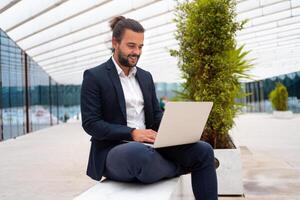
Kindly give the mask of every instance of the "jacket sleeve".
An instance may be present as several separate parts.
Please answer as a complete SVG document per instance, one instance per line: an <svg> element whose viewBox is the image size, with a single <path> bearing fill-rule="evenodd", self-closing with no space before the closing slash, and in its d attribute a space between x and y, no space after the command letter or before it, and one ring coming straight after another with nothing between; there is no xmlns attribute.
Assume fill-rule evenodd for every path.
<svg viewBox="0 0 300 200"><path fill-rule="evenodd" d="M91 136L98 140L132 140L131 133L133 129L124 125L116 124L109 123L103 120L102 108L101 101L101 89L97 81L95 76L87 69L84 73L81 91L81 103L82 125L83 129Z"/></svg>
<svg viewBox="0 0 300 200"><path fill-rule="evenodd" d="M151 77L152 93L152 103L153 107L154 121L153 125L151 127L153 130L158 131L159 126L163 115L162 109L161 111L159 104L156 94L156 92L154 82L152 77L150 73L149 73Z"/></svg>

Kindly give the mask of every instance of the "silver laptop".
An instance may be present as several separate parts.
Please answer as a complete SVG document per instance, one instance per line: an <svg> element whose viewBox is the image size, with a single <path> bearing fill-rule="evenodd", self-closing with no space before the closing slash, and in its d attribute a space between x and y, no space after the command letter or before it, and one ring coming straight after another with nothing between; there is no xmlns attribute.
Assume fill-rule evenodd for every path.
<svg viewBox="0 0 300 200"><path fill-rule="evenodd" d="M213 105L213 102L167 102L165 107L165 111L160 125L156 139L154 144L150 144L144 143L155 148L165 147L185 144L194 143L200 140L202 133Z"/></svg>

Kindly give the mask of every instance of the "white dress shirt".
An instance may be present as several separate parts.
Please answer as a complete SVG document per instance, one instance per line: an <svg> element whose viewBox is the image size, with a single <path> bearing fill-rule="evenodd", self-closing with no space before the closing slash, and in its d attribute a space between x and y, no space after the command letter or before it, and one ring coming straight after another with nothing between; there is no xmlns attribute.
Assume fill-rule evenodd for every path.
<svg viewBox="0 0 300 200"><path fill-rule="evenodd" d="M126 108L127 122L127 126L132 128L141 129L145 129L145 124L144 105L144 101L141 89L140 88L139 84L135 77L137 69L136 67L131 68L131 69L128 76L127 77L121 68L117 63L112 56L112 59L117 70L119 76L123 91L125 99Z"/></svg>

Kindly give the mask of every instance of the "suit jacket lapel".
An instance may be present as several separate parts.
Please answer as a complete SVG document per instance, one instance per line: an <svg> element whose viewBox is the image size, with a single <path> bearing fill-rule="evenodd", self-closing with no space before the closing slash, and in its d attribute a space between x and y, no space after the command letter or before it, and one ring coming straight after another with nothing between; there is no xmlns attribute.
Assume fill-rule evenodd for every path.
<svg viewBox="0 0 300 200"><path fill-rule="evenodd" d="M126 109L124 93L122 87L119 76L112 60L113 59L109 59L107 62L107 68L109 72L108 73L112 81L116 91L118 98L119 103L124 119L127 121Z"/></svg>

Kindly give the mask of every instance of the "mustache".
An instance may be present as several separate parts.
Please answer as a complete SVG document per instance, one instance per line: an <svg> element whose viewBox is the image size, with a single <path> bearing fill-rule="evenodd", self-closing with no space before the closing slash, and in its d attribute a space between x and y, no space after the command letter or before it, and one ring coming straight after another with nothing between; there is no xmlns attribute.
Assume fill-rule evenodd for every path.
<svg viewBox="0 0 300 200"><path fill-rule="evenodd" d="M132 57L133 58L134 57L139 58L141 56L137 54L129 54L128 57Z"/></svg>

